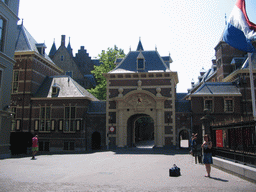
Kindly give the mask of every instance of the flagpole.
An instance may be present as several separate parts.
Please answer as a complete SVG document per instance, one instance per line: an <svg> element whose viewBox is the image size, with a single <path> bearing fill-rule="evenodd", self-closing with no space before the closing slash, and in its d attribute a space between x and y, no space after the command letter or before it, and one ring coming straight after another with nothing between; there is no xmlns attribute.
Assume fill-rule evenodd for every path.
<svg viewBox="0 0 256 192"><path fill-rule="evenodd" d="M248 53L249 61L249 66L250 78L251 94L252 101L253 117L256 122L256 116L255 101L255 89L254 84L253 73L252 62L252 58L251 60L252 53ZM255 130L256 132L256 128L255 126Z"/></svg>

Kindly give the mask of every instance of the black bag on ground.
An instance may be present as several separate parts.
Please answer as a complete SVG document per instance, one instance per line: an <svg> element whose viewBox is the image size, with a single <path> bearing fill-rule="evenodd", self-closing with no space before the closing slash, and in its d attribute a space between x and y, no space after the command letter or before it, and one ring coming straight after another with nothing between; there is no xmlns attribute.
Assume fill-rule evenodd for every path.
<svg viewBox="0 0 256 192"><path fill-rule="evenodd" d="M181 175L180 172L180 168L178 167L174 164L172 168L170 169L169 170L169 176L172 177L176 177Z"/></svg>

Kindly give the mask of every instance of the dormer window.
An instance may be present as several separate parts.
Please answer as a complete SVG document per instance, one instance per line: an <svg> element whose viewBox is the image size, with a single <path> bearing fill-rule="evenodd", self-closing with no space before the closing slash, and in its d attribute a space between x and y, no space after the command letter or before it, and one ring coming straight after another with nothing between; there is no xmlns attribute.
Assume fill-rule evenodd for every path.
<svg viewBox="0 0 256 192"><path fill-rule="evenodd" d="M44 55L45 55L45 51L46 47L44 43L40 43L42 44L36 44L36 46L38 50L39 54Z"/></svg>
<svg viewBox="0 0 256 192"><path fill-rule="evenodd" d="M137 58L137 70L144 70L145 68L145 59L142 53L140 51L140 53Z"/></svg>
<svg viewBox="0 0 256 192"><path fill-rule="evenodd" d="M138 70L143 70L145 68L144 65L144 59L138 59Z"/></svg>
<svg viewBox="0 0 256 192"><path fill-rule="evenodd" d="M58 89L56 88L58 87L53 87L52 89L52 93L53 95L57 94Z"/></svg>
<svg viewBox="0 0 256 192"><path fill-rule="evenodd" d="M52 87L52 97L58 97L60 89L60 86L58 84L54 83L54 85Z"/></svg>

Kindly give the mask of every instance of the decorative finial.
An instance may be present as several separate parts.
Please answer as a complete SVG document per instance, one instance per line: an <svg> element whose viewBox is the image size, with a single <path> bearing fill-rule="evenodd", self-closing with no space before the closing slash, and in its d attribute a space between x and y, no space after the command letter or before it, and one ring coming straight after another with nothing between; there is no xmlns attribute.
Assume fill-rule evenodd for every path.
<svg viewBox="0 0 256 192"><path fill-rule="evenodd" d="M226 12L225 15L225 25L227 25L227 21Z"/></svg>
<svg viewBox="0 0 256 192"><path fill-rule="evenodd" d="M155 45L155 51L157 51L157 45Z"/></svg>

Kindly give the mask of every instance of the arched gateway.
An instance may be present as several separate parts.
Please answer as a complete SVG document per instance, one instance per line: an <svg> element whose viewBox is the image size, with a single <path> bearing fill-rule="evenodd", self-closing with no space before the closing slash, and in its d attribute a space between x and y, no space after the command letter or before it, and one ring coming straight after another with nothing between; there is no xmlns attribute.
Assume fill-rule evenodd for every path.
<svg viewBox="0 0 256 192"><path fill-rule="evenodd" d="M121 147L134 146L136 134L132 124L139 118L143 116L151 117L154 123L154 130L151 137L154 138L155 147L171 146L176 145L175 120L175 103L176 85L178 81L177 73L170 70L168 66L172 61L170 56L165 57L161 57L157 51L144 51L140 40L136 51L130 51L127 55L117 66L114 70L104 75L107 81L106 119L107 134L109 132L109 128L114 127L116 131L106 135L114 146Z"/></svg>

